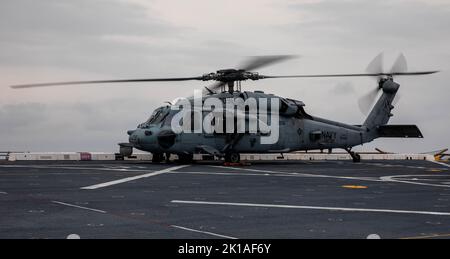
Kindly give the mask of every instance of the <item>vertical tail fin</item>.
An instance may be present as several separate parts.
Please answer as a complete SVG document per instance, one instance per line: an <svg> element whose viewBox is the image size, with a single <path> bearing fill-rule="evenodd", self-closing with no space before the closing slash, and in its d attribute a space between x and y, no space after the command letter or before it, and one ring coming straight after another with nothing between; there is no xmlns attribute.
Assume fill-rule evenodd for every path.
<svg viewBox="0 0 450 259"><path fill-rule="evenodd" d="M382 94L371 111L363 124L369 131L375 130L377 126L386 125L392 116L391 112L394 107L392 103L398 90L400 85L396 83L391 79L385 79L380 82L380 88L383 92Z"/></svg>

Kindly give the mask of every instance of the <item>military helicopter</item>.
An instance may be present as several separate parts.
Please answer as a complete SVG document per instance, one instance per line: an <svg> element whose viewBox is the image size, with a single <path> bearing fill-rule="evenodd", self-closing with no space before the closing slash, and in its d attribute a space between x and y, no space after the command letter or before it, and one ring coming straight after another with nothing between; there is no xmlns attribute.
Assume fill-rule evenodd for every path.
<svg viewBox="0 0 450 259"><path fill-rule="evenodd" d="M226 111L210 120L216 130L207 133L203 131L179 132L174 130L173 123L174 119L180 111L174 108L177 104L170 103L155 110L147 121L138 125L136 129L128 130L129 143L120 143L120 155L131 156L134 148L153 153L152 161L157 163L169 158L171 154L176 154L181 162L188 163L193 162L193 154L200 153L222 158L227 162L236 163L240 162L240 153L285 153L297 151L343 149L347 151L356 163L362 159L352 148L372 141L378 138L424 138L417 125L388 125L388 120L392 117L393 103L400 86L394 80L394 76L413 76L433 74L439 71L429 71L407 72L407 64L403 53L399 56L389 72L383 71L383 54L381 53L368 66L367 73L353 74L285 75L280 76L262 75L254 71L259 68L290 59L294 57L285 55L275 56L259 56L250 58L238 69L225 69L195 77L130 79L112 80L80 81L16 85L10 87L17 89L36 87L67 85L123 83L136 82L175 82L192 80L217 82L211 86L205 87L204 93L200 98L190 97L186 103L191 104L197 101L202 106L213 98L225 104L226 100L235 100L239 98L245 102L251 99L256 99L256 112L251 115L247 105L244 110L231 113ZM241 81L288 78L322 78L325 77L377 77L377 87L359 100L360 108L369 111L367 118L361 125L352 125L321 118L311 115L305 111L305 104L301 101L265 93L261 91L242 91ZM272 143L263 143L262 139L274 134L268 128L268 120L263 123L259 112L263 106L268 110L277 110L278 136ZM190 109L191 118L197 116L204 120L212 110ZM248 130L252 117L262 126L252 131ZM237 118L243 118L244 123L241 131L237 131ZM180 125L187 124L184 120L190 116L183 116ZM268 105L263 99L276 101ZM274 116L269 115L272 125ZM381 94L375 104L379 91Z"/></svg>

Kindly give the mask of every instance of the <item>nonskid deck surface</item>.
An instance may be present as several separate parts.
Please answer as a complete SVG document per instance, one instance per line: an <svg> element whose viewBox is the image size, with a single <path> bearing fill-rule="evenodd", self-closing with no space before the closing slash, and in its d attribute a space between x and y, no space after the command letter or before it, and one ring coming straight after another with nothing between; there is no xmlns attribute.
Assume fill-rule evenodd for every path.
<svg viewBox="0 0 450 259"><path fill-rule="evenodd" d="M384 238L450 238L450 175L448 163L435 163L427 161L367 161L357 164L347 161L262 161L239 167L225 167L216 162L205 162L189 165L126 161L96 162L1 162L0 168L0 238L65 238L72 233L84 238L365 238L372 233Z"/></svg>

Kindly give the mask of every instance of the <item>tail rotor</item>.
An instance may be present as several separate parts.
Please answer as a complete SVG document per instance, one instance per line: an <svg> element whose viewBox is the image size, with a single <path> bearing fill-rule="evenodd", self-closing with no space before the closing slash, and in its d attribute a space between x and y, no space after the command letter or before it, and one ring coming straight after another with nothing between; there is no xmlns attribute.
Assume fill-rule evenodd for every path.
<svg viewBox="0 0 450 259"><path fill-rule="evenodd" d="M376 87L358 99L358 104L360 109L363 114L367 115L375 102L380 92L383 88L383 84L388 80L393 80L393 75L408 75L407 68L407 62L405 56L401 53L396 60L393 65L389 72L385 72L383 64L384 56L382 52L370 62L366 70L367 72L376 76L378 83ZM394 101L394 104L398 102L400 97L397 94Z"/></svg>

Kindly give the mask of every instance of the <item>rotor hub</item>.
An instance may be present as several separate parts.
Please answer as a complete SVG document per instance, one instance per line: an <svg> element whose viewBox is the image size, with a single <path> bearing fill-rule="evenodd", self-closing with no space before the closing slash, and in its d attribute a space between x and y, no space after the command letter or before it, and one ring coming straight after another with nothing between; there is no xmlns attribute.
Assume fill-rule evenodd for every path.
<svg viewBox="0 0 450 259"><path fill-rule="evenodd" d="M240 69L221 69L223 70L219 70L215 73L204 74L202 77L203 82L204 81L208 81L213 80L226 83L231 82L239 81L254 80L258 80L263 78L257 73L255 72L250 72Z"/></svg>

